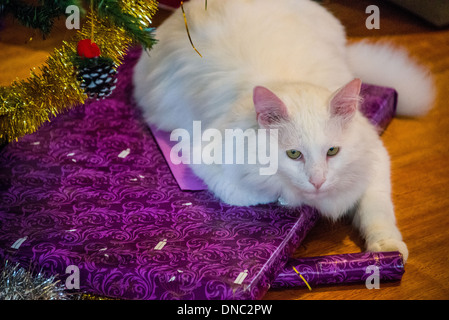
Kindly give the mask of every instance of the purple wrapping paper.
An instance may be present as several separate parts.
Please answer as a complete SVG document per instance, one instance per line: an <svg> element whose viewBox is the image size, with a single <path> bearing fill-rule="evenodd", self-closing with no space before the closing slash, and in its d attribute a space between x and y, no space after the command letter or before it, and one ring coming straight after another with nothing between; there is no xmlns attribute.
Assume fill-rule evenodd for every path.
<svg viewBox="0 0 449 320"><path fill-rule="evenodd" d="M170 154L171 148L178 142L174 141L170 141L170 132L161 131L156 129L155 127L151 126L150 128L153 135L177 183L181 190L188 191L192 191L207 190L207 187L201 179L194 174L189 165L181 163L177 165L173 164L170 160Z"/></svg>
<svg viewBox="0 0 449 320"><path fill-rule="evenodd" d="M34 133L4 147L0 152L0 258L21 263L24 267L59 275L64 284L67 266L76 266L80 273L80 290L96 295L128 299L261 299L285 263L318 219L318 211L308 207L289 209L274 204L251 207L235 207L221 203L208 191L185 192L180 189L153 137L130 98L132 70L141 50L132 50L119 70L117 88L111 97L101 101L91 101L57 117ZM375 100L368 108L373 116L382 113L380 120L388 118L386 122L375 120L386 125L392 119L391 105Z"/></svg>
<svg viewBox="0 0 449 320"><path fill-rule="evenodd" d="M373 274L373 269L366 269L370 266L375 266L378 268L380 281L400 281L404 272L404 267L402 255L398 252L364 252L358 253L301 258L299 259L290 259L288 263L284 266L273 283L271 287L277 289L300 287L306 287L305 283L295 271L293 267L300 273L311 287L322 285L345 283L365 282L368 277Z"/></svg>
<svg viewBox="0 0 449 320"><path fill-rule="evenodd" d="M360 106L360 110L370 121L377 129L380 135L385 130L392 119L395 116L397 103L397 93L395 89L366 84L362 84L360 95L364 100Z"/></svg>

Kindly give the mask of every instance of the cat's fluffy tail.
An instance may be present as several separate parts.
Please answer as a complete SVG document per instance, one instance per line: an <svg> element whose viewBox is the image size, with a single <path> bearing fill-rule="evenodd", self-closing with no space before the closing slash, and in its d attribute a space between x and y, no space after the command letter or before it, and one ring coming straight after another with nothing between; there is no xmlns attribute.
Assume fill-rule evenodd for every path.
<svg viewBox="0 0 449 320"><path fill-rule="evenodd" d="M398 93L398 100L397 111L398 115L407 116L416 116L423 115L429 111L433 104L435 92L433 80L428 70L418 64L411 58L405 50L396 48L392 46L384 44L361 41L348 45L348 57L349 65L355 75L361 79L366 83L394 88Z"/></svg>

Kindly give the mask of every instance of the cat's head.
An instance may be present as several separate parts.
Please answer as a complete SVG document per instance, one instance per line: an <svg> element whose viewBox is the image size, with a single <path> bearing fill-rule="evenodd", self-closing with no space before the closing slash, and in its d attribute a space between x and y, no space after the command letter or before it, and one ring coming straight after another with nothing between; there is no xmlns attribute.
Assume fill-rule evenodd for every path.
<svg viewBox="0 0 449 320"><path fill-rule="evenodd" d="M278 173L285 181L285 186L294 189L296 194L300 193L302 197L312 202L330 194L335 194L351 180L351 167L358 156L356 141L352 127L360 99L359 95L362 81L355 79L340 89L333 93L325 89L310 85L284 86L274 92L264 87L259 86L254 88L253 99L259 126L266 129L278 129Z"/></svg>

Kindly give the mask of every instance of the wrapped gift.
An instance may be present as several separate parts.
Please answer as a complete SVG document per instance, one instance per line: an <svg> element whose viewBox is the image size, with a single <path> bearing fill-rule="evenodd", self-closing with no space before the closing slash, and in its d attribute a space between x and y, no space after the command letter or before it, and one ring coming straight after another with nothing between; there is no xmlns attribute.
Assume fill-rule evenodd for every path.
<svg viewBox="0 0 449 320"><path fill-rule="evenodd" d="M380 135L385 130L392 119L395 116L397 103L397 93L395 89L367 84L362 84L360 95L363 100L362 104L360 106L360 110L370 121L376 128Z"/></svg>
<svg viewBox="0 0 449 320"><path fill-rule="evenodd" d="M313 287L321 285L327 285L345 283L362 283L380 281L397 281L401 280L404 270L403 256L398 252L365 252L363 253L358 253L312 257L308 257L296 259L290 259L280 272L275 280L272 284L272 288L278 289L302 287Z"/></svg>
<svg viewBox="0 0 449 320"><path fill-rule="evenodd" d="M131 99L132 85L132 71L141 50L131 50L118 72L117 90L105 100L88 102L54 118L35 132L5 146L0 152L0 258L19 263L27 269L37 270L58 276L70 288L100 296L128 299L261 299L319 216L317 211L309 207L290 209L274 204L246 207L231 206L220 202L200 184L192 191L181 190L154 138ZM384 115L375 122L385 126L391 118L392 105L385 103L370 106L372 118L380 112ZM388 113L388 121L383 121Z"/></svg>

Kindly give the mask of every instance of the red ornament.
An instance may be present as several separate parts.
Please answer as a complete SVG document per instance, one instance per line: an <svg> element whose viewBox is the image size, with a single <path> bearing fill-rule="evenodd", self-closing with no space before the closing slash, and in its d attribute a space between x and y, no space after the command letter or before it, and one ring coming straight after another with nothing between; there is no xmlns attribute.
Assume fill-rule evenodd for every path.
<svg viewBox="0 0 449 320"><path fill-rule="evenodd" d="M80 57L87 58L92 58L99 57L101 53L101 52L97 44L93 42L89 39L83 39L78 42L77 47L77 52Z"/></svg>

